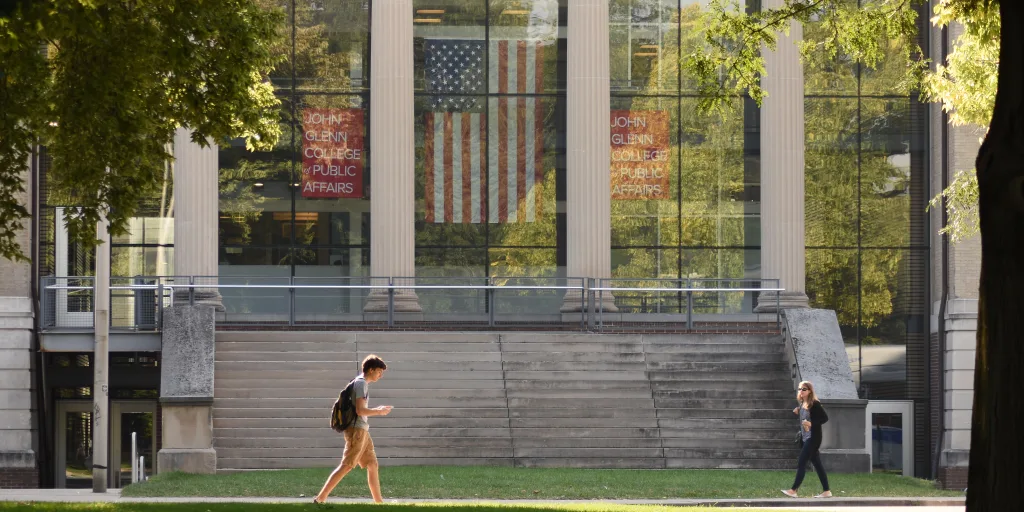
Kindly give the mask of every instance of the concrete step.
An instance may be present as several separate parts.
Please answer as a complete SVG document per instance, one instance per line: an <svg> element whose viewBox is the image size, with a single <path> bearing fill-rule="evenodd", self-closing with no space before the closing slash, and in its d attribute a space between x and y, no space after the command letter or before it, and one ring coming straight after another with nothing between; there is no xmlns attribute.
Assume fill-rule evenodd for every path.
<svg viewBox="0 0 1024 512"><path fill-rule="evenodd" d="M215 354L234 352L246 353L265 352L297 353L302 352L322 352L326 353L337 352L351 353L353 361L356 359L356 344L351 342L333 341L233 341L229 342L219 341L223 333L217 333L218 341L215 342Z"/></svg>
<svg viewBox="0 0 1024 512"><path fill-rule="evenodd" d="M666 362L662 363L648 362L648 370L653 371L694 372L745 372L749 373L784 372L788 370L788 362L732 361L730 362Z"/></svg>
<svg viewBox="0 0 1024 512"><path fill-rule="evenodd" d="M785 391L771 390L745 389L725 389L717 390L695 389L681 389L679 390L659 390L653 391L652 395L656 400L667 399L709 399L713 400L724 399L787 399L789 393Z"/></svg>
<svg viewBox="0 0 1024 512"><path fill-rule="evenodd" d="M593 437L616 438L659 438L658 428L647 428L625 427L621 428L605 427L582 428L576 427L570 428L553 427L549 428L511 428L512 438L589 438Z"/></svg>
<svg viewBox="0 0 1024 512"><path fill-rule="evenodd" d="M625 370L609 372L605 372L598 374L592 371L506 371L505 379L520 380L569 380L576 381L583 380L646 381L647 377L646 372L641 368L634 370Z"/></svg>
<svg viewBox="0 0 1024 512"><path fill-rule="evenodd" d="M788 422L781 420L759 419L725 419L703 418L701 419L658 419L658 425L663 428L674 429L714 430L753 429L764 429L775 430L792 428L793 433L797 428L796 421Z"/></svg>
<svg viewBox="0 0 1024 512"><path fill-rule="evenodd" d="M664 380L652 381L650 384L652 391L703 390L773 390L783 392L795 397L792 391L792 383L787 380L770 379L752 380L724 381L720 382L706 379L680 379L678 380Z"/></svg>
<svg viewBox="0 0 1024 512"><path fill-rule="evenodd" d="M393 418L389 417L375 417L370 420L374 428L507 428L509 424L509 418ZM329 416L325 416L321 418L223 418L213 417L214 428L250 428L254 429L265 428L313 428L330 426Z"/></svg>
<svg viewBox="0 0 1024 512"><path fill-rule="evenodd" d="M766 381L779 382L790 382L788 371L783 370L763 371L746 370L728 371L718 371L711 369L689 370L666 370L649 370L647 373L652 383L659 382L706 380L721 382L732 382L747 381L762 382Z"/></svg>
<svg viewBox="0 0 1024 512"><path fill-rule="evenodd" d="M302 372L311 371L328 371L354 378L357 374L350 368L356 363L340 363L327 358L318 361L217 361L215 365L215 372L228 371L257 371L261 372L266 370ZM502 370L502 364L497 357L492 360L460 361L431 361L423 360L399 362L387 361L388 367L386 377L379 382L381 383L412 371L430 371L460 373L465 372L498 372L499 377Z"/></svg>
<svg viewBox="0 0 1024 512"><path fill-rule="evenodd" d="M626 371L635 373L645 371L647 366L642 362L603 362L583 361L558 360L554 361L538 361L528 362L506 361L502 364L505 371L533 371L552 372L559 371L582 372L601 372L599 376L604 376L609 372L619 372ZM596 381L599 375L594 375Z"/></svg>
<svg viewBox="0 0 1024 512"><path fill-rule="evenodd" d="M771 363L786 362L785 355L781 353L738 352L695 352L668 354L649 354L647 360L648 367L653 368L667 363L684 362L754 362Z"/></svg>
<svg viewBox="0 0 1024 512"><path fill-rule="evenodd" d="M508 407L515 409L560 409L565 408L624 409L646 408L654 409L654 400L650 398L634 398L627 401L615 401L603 397L593 398L579 397L581 398L508 398Z"/></svg>
<svg viewBox="0 0 1024 512"><path fill-rule="evenodd" d="M741 399L722 399L714 400L692 399L657 399L656 404L659 409L698 408L739 409L751 409L760 408L767 409L786 410L788 405L791 412L793 401L788 399L765 399L761 400Z"/></svg>
<svg viewBox="0 0 1024 512"><path fill-rule="evenodd" d="M228 448L301 448L342 449L344 445L344 436L331 431L326 437L316 438L246 438L218 437L214 439L214 446ZM388 446L395 448L443 448L451 450L465 448L512 448L512 439L506 436L490 438L474 437L468 438L446 437L412 437L392 438L388 439Z"/></svg>
<svg viewBox="0 0 1024 512"><path fill-rule="evenodd" d="M518 437L512 440L514 445L517 449L522 448L661 448L663 439L650 437L640 438L604 438L596 437L574 438L570 437L562 438L546 438Z"/></svg>
<svg viewBox="0 0 1024 512"><path fill-rule="evenodd" d="M639 458L620 458L598 457L591 458L573 457L562 458L544 457L523 457L515 459L515 466L527 468L579 468L610 469L614 468L623 469L661 469L665 467L665 459L661 457Z"/></svg>
<svg viewBox="0 0 1024 512"><path fill-rule="evenodd" d="M508 410L504 408L394 408L387 418L391 419L400 418L508 418ZM327 417L333 402L322 407L308 408L217 408L215 418L323 418Z"/></svg>
<svg viewBox="0 0 1024 512"><path fill-rule="evenodd" d="M358 365L354 352L342 351L262 351L258 352L234 351L223 351L217 350L215 354L215 362L264 361L269 362L292 361L298 362L307 361L334 361L345 368L354 370Z"/></svg>
<svg viewBox="0 0 1024 512"><path fill-rule="evenodd" d="M323 468L327 471L338 464L340 457L327 456L314 458L271 458L267 457L255 458L218 458L218 472L229 472L243 470L264 470L310 468ZM512 466L513 458L467 457L381 457L379 461L381 466L415 465L468 465L491 466Z"/></svg>
<svg viewBox="0 0 1024 512"><path fill-rule="evenodd" d="M292 390L288 396L295 396L295 391L310 390L298 396L311 396L315 390L316 394L337 396L347 384L347 380L332 387L333 382L325 382L313 379L279 379L275 380L215 378L215 396L222 396L220 390L236 392L246 390L271 393L275 390ZM503 396L503 382L499 379L458 379L454 380L431 382L431 389L424 389L422 383L417 386L416 381L396 380L385 385L381 382L370 386L370 397L391 396L402 390L435 391L441 395L462 394L475 391L485 393L498 391Z"/></svg>
<svg viewBox="0 0 1024 512"><path fill-rule="evenodd" d="M593 352L558 352L553 359L551 352L503 351L501 355L503 362L527 362L559 360L583 362L645 362L645 355L642 351L618 352L609 352L605 351Z"/></svg>
<svg viewBox="0 0 1024 512"><path fill-rule="evenodd" d="M604 428L610 427L621 428L637 427L652 428L657 428L659 420L655 418L637 418L633 417L605 418L592 417L574 418L552 418L512 418L509 423L512 428Z"/></svg>
<svg viewBox="0 0 1024 512"><path fill-rule="evenodd" d="M396 408L435 408L442 407L465 408L483 408L506 407L506 400L503 396L494 398L474 396L462 397L456 396L432 398L387 398L385 403L385 399L378 397L371 397L371 406L380 405L391 405ZM314 408L319 407L329 410L337 396L330 398L305 399L299 398L214 398L215 415L218 408L279 408L283 406L306 407Z"/></svg>
<svg viewBox="0 0 1024 512"><path fill-rule="evenodd" d="M644 389L650 392L650 387L646 380L640 381L621 381L587 380L572 381L564 380L555 381L547 380L506 380L505 385L506 389L510 390L595 390L628 389Z"/></svg>
<svg viewBox="0 0 1024 512"><path fill-rule="evenodd" d="M508 413L511 418L632 418L640 419L657 417L657 411L653 407L647 408L626 408L632 405L632 400L627 404L623 404L622 408L567 407L561 408L508 408Z"/></svg>
<svg viewBox="0 0 1024 512"><path fill-rule="evenodd" d="M735 439L758 440L792 440L795 436L796 429L778 428L742 428L738 426L725 429L696 429L691 427L683 428L677 428L662 426L660 430L660 438L665 439L671 438L712 439Z"/></svg>
<svg viewBox="0 0 1024 512"><path fill-rule="evenodd" d="M566 448L544 447L518 447L514 447L514 455L518 458L606 458L625 459L648 458L658 458L664 456L661 447L651 448L622 447L606 448Z"/></svg>
<svg viewBox="0 0 1024 512"><path fill-rule="evenodd" d="M459 427L455 428L391 427L377 427L371 418L371 431L373 438L412 437L509 437L509 428L471 428ZM254 437L292 437L296 438L323 437L337 434L329 428L329 423L325 420L324 427L306 428L217 428L214 432L215 437L249 438Z"/></svg>
<svg viewBox="0 0 1024 512"><path fill-rule="evenodd" d="M782 338L779 334L723 333L688 333L686 334L643 334L643 341L645 345L668 345L691 344L739 344L760 343L769 344L782 342Z"/></svg>
<svg viewBox="0 0 1024 512"><path fill-rule="evenodd" d="M799 451L796 445L789 439L725 439L693 438L663 438L660 439L662 446L667 450L671 448L694 448L707 449L711 448L732 449L762 449L789 450L792 456L797 456Z"/></svg>
<svg viewBox="0 0 1024 512"><path fill-rule="evenodd" d="M558 360L560 354L586 353L637 354L644 354L644 345L638 341L625 343L599 342L556 343L540 341L541 342L507 343L503 342L500 349L503 354L518 352L545 354L551 354L551 360Z"/></svg>
<svg viewBox="0 0 1024 512"><path fill-rule="evenodd" d="M692 409L671 409L659 408L657 411L657 417L662 418L676 418L680 419L695 418L748 419L765 419L785 421L794 421L795 416L792 412L787 410L767 409L720 409L716 408Z"/></svg>
<svg viewBox="0 0 1024 512"><path fill-rule="evenodd" d="M389 352L385 355L380 353L388 365L389 371L392 365L401 366L416 362L428 362L447 363L453 369L457 369L463 365L452 363L461 362L501 361L501 354L496 344L486 350L476 351L453 351L449 352L437 351L405 351Z"/></svg>
<svg viewBox="0 0 1024 512"><path fill-rule="evenodd" d="M522 344L555 343L563 344L574 343L615 344L626 344L639 343L641 339L640 335L630 334L588 333L575 332L553 333L507 332L501 334L501 343L506 344Z"/></svg>
<svg viewBox="0 0 1024 512"><path fill-rule="evenodd" d="M219 448L218 453L218 460L250 457L269 458L318 458L331 455L333 450L336 459L341 459L343 449L326 450L322 448ZM449 457L453 454L450 448L428 447L395 447L388 444L378 444L375 440L374 448L378 458L393 457ZM513 457L513 451L512 447L463 447L458 450L459 455L463 457Z"/></svg>
<svg viewBox="0 0 1024 512"><path fill-rule="evenodd" d="M746 469L769 470L794 470L796 465L796 458L786 459L719 459L697 458L671 458L666 456L665 467L671 469Z"/></svg>
<svg viewBox="0 0 1024 512"><path fill-rule="evenodd" d="M578 398L603 398L607 400L622 399L644 399L649 400L652 395L650 389L636 388L628 389L551 389L517 390L510 389L505 392L509 398L553 398L557 399Z"/></svg>
<svg viewBox="0 0 1024 512"><path fill-rule="evenodd" d="M646 359L650 361L670 360L677 355L683 356L691 354L757 354L785 356L785 343L766 343L762 342L754 343L749 342L741 343L696 343L686 342L678 344L644 344Z"/></svg>

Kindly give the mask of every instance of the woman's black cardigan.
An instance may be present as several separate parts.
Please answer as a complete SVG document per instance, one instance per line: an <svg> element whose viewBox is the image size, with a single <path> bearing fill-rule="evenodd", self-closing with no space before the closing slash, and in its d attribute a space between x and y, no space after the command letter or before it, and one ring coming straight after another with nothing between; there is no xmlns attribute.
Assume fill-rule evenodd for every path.
<svg viewBox="0 0 1024 512"><path fill-rule="evenodd" d="M809 410L810 421L811 423L811 437L810 442L820 444L822 440L822 425L828 422L829 418L824 408L819 401L815 401Z"/></svg>

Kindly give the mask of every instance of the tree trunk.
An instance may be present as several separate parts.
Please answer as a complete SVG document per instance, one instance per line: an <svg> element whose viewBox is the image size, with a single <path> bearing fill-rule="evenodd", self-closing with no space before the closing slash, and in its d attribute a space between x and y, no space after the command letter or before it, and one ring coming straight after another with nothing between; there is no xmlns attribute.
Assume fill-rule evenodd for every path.
<svg viewBox="0 0 1024 512"><path fill-rule="evenodd" d="M967 510L972 512L1020 510L1024 477L1024 379L1024 238L1024 31L1024 5L1018 0L1004 0L999 3L1001 29L997 95L989 133L981 148L977 161L982 252L979 310Z"/></svg>

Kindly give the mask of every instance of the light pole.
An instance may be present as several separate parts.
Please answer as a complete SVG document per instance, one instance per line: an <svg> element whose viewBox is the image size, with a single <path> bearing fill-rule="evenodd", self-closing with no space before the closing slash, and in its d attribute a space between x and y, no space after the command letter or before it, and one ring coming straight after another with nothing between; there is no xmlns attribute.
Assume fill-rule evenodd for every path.
<svg viewBox="0 0 1024 512"><path fill-rule="evenodd" d="M94 350L93 365L94 369L92 431L93 440L92 467L94 493L106 493L108 484L108 448L109 414L108 384L110 304L110 239L108 229L109 224L104 214L97 224L96 269L94 279Z"/></svg>

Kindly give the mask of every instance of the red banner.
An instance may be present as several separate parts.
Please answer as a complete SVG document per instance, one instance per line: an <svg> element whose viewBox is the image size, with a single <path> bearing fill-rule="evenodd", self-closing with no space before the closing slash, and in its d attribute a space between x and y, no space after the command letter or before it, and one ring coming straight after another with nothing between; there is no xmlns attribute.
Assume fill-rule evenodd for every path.
<svg viewBox="0 0 1024 512"><path fill-rule="evenodd" d="M364 143L364 114L362 109L307 108L302 111L302 196L306 198L359 198L363 197Z"/></svg>
<svg viewBox="0 0 1024 512"><path fill-rule="evenodd" d="M667 111L623 110L611 110L611 199L670 199L670 158L669 117Z"/></svg>

